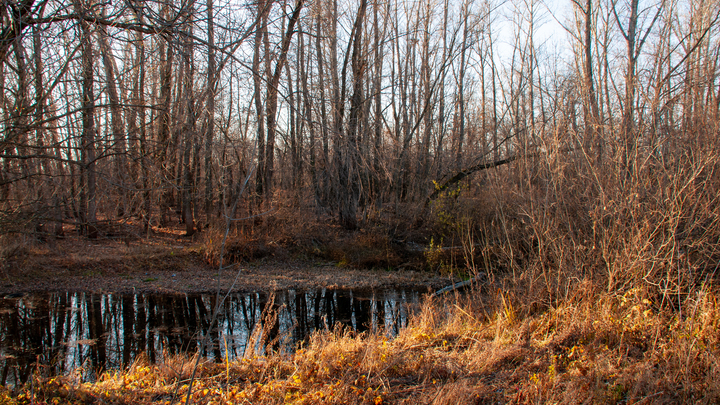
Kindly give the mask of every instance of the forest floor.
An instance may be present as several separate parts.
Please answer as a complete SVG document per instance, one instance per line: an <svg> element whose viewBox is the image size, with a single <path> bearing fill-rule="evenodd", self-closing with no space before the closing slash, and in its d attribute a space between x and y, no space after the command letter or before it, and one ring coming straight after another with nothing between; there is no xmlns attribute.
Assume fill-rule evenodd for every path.
<svg viewBox="0 0 720 405"><path fill-rule="evenodd" d="M411 270L393 270L352 268L345 263L290 254L281 250L260 259L226 264L222 270L211 264L200 238L186 238L179 229L164 228L156 230L149 239L100 238L92 240L73 235L46 243L19 243L4 252L5 259L0 265L0 295L56 291L82 291L123 293L136 292L191 293L222 291L250 292L271 289L348 288L424 288L435 290L451 283L451 279L428 272Z"/></svg>

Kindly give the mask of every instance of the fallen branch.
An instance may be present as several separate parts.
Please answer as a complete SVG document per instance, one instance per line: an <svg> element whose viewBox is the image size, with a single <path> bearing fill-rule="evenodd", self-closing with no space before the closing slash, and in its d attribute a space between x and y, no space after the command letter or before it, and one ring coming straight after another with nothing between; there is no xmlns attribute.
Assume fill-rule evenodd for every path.
<svg viewBox="0 0 720 405"><path fill-rule="evenodd" d="M504 165L527 155L515 155L510 157L492 162L484 162L464 169L458 172L441 185L435 187L433 193L428 196L425 202L425 207L427 207L431 201L439 196L440 194L451 186L461 181L466 177L475 172Z"/></svg>
<svg viewBox="0 0 720 405"><path fill-rule="evenodd" d="M451 291L471 285L474 282L479 282L485 278L485 273L481 272L471 279L460 282L454 284L441 289L435 292L432 296L439 296Z"/></svg>

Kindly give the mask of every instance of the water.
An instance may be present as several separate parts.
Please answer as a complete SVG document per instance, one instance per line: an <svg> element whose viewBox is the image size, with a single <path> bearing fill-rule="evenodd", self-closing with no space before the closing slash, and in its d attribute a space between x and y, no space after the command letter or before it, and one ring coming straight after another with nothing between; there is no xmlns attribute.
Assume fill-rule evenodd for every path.
<svg viewBox="0 0 720 405"><path fill-rule="evenodd" d="M217 360L241 358L248 348L258 353L267 349L291 351L317 329L332 329L337 323L356 331L374 330L393 335L407 323L411 304L418 303L422 294L416 290L392 290L370 291L321 289L306 291L287 290L276 292L272 296L266 293L232 294L221 305L215 327L208 327L218 300L216 294L118 294L62 293L35 294L0 298L0 384L14 385L26 381L35 370L48 374L64 374L81 369L85 378L92 379L99 370L121 368L130 364L142 352L152 361L160 361L165 354L194 353L200 349L202 338L209 334L208 344L200 355Z"/></svg>

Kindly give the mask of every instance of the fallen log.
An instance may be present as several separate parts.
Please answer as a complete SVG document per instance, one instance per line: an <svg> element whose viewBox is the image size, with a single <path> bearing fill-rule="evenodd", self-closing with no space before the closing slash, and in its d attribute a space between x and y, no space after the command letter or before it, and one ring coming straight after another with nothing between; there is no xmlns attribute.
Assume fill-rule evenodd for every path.
<svg viewBox="0 0 720 405"><path fill-rule="evenodd" d="M458 172L442 184L436 186L432 194L429 195L426 200L424 206L427 207L431 201L438 197L440 194L451 186L459 182L471 174L478 171L497 167L517 160L522 155L516 155L503 159L490 162L484 162L464 169Z"/></svg>
<svg viewBox="0 0 720 405"><path fill-rule="evenodd" d="M439 296L444 294L470 285L474 282L479 282L485 278L485 273L480 272L474 277L470 279L460 282L454 284L441 289L435 292L432 296Z"/></svg>

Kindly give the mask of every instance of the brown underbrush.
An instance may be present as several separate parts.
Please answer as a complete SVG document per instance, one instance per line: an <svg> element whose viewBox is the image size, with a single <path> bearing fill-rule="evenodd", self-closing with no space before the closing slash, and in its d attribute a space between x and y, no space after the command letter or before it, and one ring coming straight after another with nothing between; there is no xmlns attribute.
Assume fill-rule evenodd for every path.
<svg viewBox="0 0 720 405"><path fill-rule="evenodd" d="M261 260L272 260L296 257L334 263L340 268L385 269L407 268L417 270L426 269L426 264L423 255L426 243L432 233L425 229L412 229L407 218L399 219L389 212L377 212L368 207L363 229L355 231L348 231L339 226L333 218L315 213L311 207L298 207L292 198L278 201L276 208L266 213L232 225L225 236L224 226L209 229L202 234L202 243L207 261L217 266L222 251L224 262L251 262ZM399 232L397 228L402 228L405 232Z"/></svg>

